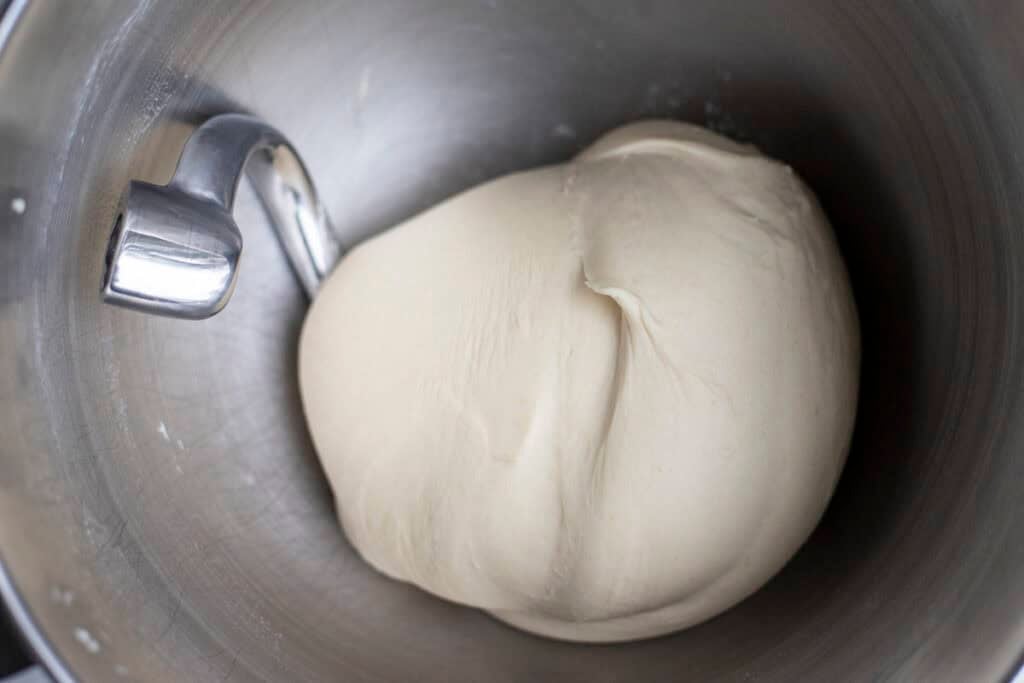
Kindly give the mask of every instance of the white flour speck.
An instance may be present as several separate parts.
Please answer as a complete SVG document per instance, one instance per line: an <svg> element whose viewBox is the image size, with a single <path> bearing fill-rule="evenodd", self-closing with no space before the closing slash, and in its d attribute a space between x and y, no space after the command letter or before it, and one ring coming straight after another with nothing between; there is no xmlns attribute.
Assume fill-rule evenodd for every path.
<svg viewBox="0 0 1024 683"><path fill-rule="evenodd" d="M367 66L362 71L359 84L358 97L360 104L364 103L368 96L369 95L372 83L372 67Z"/></svg>
<svg viewBox="0 0 1024 683"><path fill-rule="evenodd" d="M89 631L78 626L74 631L74 637L90 654L98 654L102 648L100 644L92 635Z"/></svg>
<svg viewBox="0 0 1024 683"><path fill-rule="evenodd" d="M52 586L50 592L51 601L55 603L66 607L71 605L74 601L74 593L70 590L65 589L59 586Z"/></svg>
<svg viewBox="0 0 1024 683"><path fill-rule="evenodd" d="M561 123L553 128L552 135L555 137L561 138L574 139L577 137L577 133L574 127L566 123Z"/></svg>

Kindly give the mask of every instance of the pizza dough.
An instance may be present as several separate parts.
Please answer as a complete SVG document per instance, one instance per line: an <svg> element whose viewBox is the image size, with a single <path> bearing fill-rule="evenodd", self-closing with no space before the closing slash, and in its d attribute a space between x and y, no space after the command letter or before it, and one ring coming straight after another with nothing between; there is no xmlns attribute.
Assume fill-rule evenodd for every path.
<svg viewBox="0 0 1024 683"><path fill-rule="evenodd" d="M309 428L336 497L341 524L358 552L380 572L458 603L474 606L526 631L567 640L617 641L661 635L710 618L753 593L781 568L807 538L827 504L845 458L855 417L859 358L859 328L847 276L828 223L808 189L787 167L695 126L649 121L612 132L572 163L510 175L460 195L351 251L326 283L308 314L300 344L300 382Z"/></svg>

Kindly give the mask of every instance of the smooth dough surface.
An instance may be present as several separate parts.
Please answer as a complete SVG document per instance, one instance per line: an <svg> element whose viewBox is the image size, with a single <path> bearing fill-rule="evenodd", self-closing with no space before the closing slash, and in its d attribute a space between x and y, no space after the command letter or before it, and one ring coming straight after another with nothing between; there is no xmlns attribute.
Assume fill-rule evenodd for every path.
<svg viewBox="0 0 1024 683"><path fill-rule="evenodd" d="M854 422L859 362L859 330L848 279L827 221L811 194L789 168L700 128L670 122L646 122L615 130L569 164L510 175L464 193L351 251L329 278L308 314L300 344L300 382L309 428L334 492L343 529L356 549L376 570L450 600L483 609L521 629L560 639L600 642L652 637L705 621L756 591L795 553L818 522L841 471Z"/></svg>

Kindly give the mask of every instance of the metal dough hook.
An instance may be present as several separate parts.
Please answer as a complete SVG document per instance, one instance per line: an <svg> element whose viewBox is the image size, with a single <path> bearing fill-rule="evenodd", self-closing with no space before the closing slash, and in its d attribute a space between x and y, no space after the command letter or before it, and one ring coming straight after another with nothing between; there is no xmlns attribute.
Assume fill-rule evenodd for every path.
<svg viewBox="0 0 1024 683"><path fill-rule="evenodd" d="M309 175L296 151L280 132L251 115L227 114L213 117L195 130L185 145L172 180L165 187L132 180L126 192L108 246L102 294L104 302L156 315L197 320L211 317L224 308L233 292L243 239L232 213L236 192L243 169L250 178L300 282L311 298L343 253Z"/></svg>

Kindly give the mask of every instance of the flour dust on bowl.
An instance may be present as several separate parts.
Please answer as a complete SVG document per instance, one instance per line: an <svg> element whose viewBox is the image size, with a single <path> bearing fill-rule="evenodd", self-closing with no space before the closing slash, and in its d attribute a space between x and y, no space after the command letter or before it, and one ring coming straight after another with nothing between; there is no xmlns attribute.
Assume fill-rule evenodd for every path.
<svg viewBox="0 0 1024 683"><path fill-rule="evenodd" d="M1009 3L895 2L842 3L686 1L542 3L469 2L147 3L102 8L38 0L14 3L0 30L0 212L0 541L6 594L38 653L63 680L572 680L846 680L999 681L1011 676L1024 649L1024 480L1019 275L1024 268L1020 111L1024 110L1024 11ZM186 141L198 125L224 112L248 112L282 130L301 153L342 244L354 244L461 191L510 172L567 161L613 127L641 119L679 119L707 126L790 164L817 194L836 231L860 312L863 352L858 421L846 470L823 522L791 563L763 589L728 613L674 636L613 646L571 645L534 637L380 576L359 559L337 529L332 499L310 444L299 401L294 362L306 301L249 182L239 185L233 217L246 236L230 306L204 323L168 320L104 306L96 293L105 271L105 245L129 180L166 185Z"/></svg>

